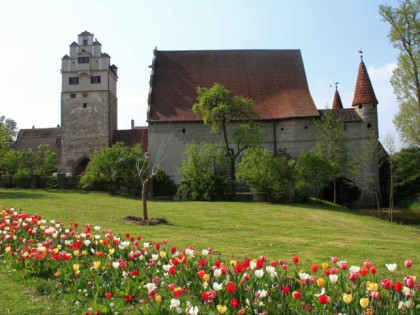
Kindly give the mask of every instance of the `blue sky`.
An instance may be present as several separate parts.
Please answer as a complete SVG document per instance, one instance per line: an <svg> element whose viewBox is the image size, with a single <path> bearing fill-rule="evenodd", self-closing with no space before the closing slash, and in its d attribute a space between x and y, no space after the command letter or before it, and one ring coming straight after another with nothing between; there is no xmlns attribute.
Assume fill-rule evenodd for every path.
<svg viewBox="0 0 420 315"><path fill-rule="evenodd" d="M2 71L0 78L0 93L2 97L0 114L16 120L19 128L44 127L53 127L60 123L61 58L69 52L69 46L84 29L93 33L119 69L118 93L119 107L119 129L130 129L130 122L133 118L137 126L145 124L150 71L154 48L161 50L248 49L301 49L310 91L317 107L322 108L332 104L334 89L331 84L339 82L338 87L345 107L351 107L357 72L360 60L358 51L363 50L364 60L379 102L378 110L379 114L380 137L396 132L392 120L398 108L389 80L396 63L398 52L389 42L387 35L390 27L381 20L377 7L385 1L367 0L203 0L110 0L68 1L46 0L32 0L0 1L0 27ZM398 6L398 1L387 0L388 5Z"/></svg>

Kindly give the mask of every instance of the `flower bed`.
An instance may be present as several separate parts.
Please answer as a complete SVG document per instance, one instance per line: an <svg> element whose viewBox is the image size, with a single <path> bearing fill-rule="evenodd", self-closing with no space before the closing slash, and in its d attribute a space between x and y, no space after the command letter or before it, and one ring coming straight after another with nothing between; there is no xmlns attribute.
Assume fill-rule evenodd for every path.
<svg viewBox="0 0 420 315"><path fill-rule="evenodd" d="M420 282L416 282L416 276L410 273L411 261L407 260L382 266L375 266L368 260L357 266L351 266L345 261L333 256L329 262L317 262L309 266L302 266L297 256L289 260L267 261L264 256L257 259L246 258L239 261L221 261L209 248L198 251L193 247L179 249L169 244L167 240L154 244L142 241L141 236L116 235L97 226L82 225L72 222L67 226L60 222L44 220L40 217L12 209L0 211L0 231L2 235L0 242L0 256L10 267L29 276L37 276L42 280L43 291L52 296L63 296L73 303L72 310L77 313L96 314L134 313L147 314L351 314L420 314ZM395 272L397 268L404 270L404 276L398 279ZM378 277L377 270L388 273L388 277Z"/></svg>

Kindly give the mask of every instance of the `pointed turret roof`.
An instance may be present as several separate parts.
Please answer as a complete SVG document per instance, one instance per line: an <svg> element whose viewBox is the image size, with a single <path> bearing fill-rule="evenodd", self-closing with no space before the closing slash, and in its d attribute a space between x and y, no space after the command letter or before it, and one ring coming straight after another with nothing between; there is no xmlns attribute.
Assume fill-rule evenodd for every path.
<svg viewBox="0 0 420 315"><path fill-rule="evenodd" d="M378 102L373 89L367 70L363 61L363 57L361 57L361 61L359 66L356 84L352 106L357 106L357 105L369 103L378 104Z"/></svg>
<svg viewBox="0 0 420 315"><path fill-rule="evenodd" d="M335 90L334 98L333 102L332 109L343 109L343 107L340 95L336 86L336 92Z"/></svg>

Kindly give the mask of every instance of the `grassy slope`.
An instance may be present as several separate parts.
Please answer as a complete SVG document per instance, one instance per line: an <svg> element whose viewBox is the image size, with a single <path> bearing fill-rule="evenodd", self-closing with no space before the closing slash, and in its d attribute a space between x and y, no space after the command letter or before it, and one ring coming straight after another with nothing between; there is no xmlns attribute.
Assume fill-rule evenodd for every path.
<svg viewBox="0 0 420 315"><path fill-rule="evenodd" d="M194 244L198 250L211 246L226 259L232 258L241 259L245 257L257 258L263 254L269 259L276 259L284 258L290 262L292 256L298 255L305 266L326 261L335 255L348 261L349 265L359 265L365 260L370 259L377 265L379 277L386 263L397 263L401 265L405 259L412 259L414 263L412 273L420 275L420 246L418 242L420 235L420 229L386 222L371 217L361 216L339 207L314 204L308 205L273 205L264 203L196 202L167 202L149 201L149 217L165 217L171 224L163 226L141 226L125 223L122 220L126 215L141 215L141 205L139 200L108 196L104 194L61 191L25 190L8 190L0 189L0 208L21 208L26 212L40 215L47 220L54 219L66 223L76 221L80 224L100 225L103 229L111 229L118 234L142 235L144 241L160 242L165 238L169 239L171 246L185 247ZM2 274L0 280L5 280Z"/></svg>
<svg viewBox="0 0 420 315"><path fill-rule="evenodd" d="M141 215L141 205L139 200L108 196L103 194L64 192L50 192L39 190L0 190L0 206L21 208L32 214L40 214L46 219L54 219L67 223L74 220L81 224L99 225L105 229L112 229L115 233L141 235L145 241L160 242L165 238L169 239L171 245L182 247L193 245L200 249L210 246L225 256L240 258L247 256L255 258L263 254L270 259L287 258L296 255L309 262L329 260L331 256L336 255L354 264L360 263L365 259L372 259L374 263L381 264L392 262L399 262L404 258L409 258L418 263L420 271L420 254L418 240L420 236L420 230L417 228L388 223L375 218L362 216L338 207L313 204L309 205L273 205L264 203L196 202L149 202L149 217L166 217L170 224L163 226L139 226L122 222L126 215Z"/></svg>

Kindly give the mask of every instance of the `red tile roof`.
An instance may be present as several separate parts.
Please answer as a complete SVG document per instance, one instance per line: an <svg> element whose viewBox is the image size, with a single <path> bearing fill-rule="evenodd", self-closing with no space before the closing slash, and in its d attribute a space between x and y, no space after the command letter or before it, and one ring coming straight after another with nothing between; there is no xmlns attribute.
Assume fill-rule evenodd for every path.
<svg viewBox="0 0 420 315"><path fill-rule="evenodd" d="M300 50L216 50L214 51L155 51L155 58L152 73L151 93L149 103L148 121L197 121L201 119L191 110L196 101L198 85L210 88L216 82L221 84L230 91L232 95L240 95L254 99L256 109L261 119L276 119L319 115L309 91L302 58Z"/></svg>
<svg viewBox="0 0 420 315"><path fill-rule="evenodd" d="M369 76L362 58L359 66L354 95L352 106L356 106L361 104L365 104L369 103L378 104L378 102L373 89Z"/></svg>
<svg viewBox="0 0 420 315"><path fill-rule="evenodd" d="M126 130L115 130L113 135L112 144L114 144L117 142L123 142L128 146L133 146L136 144L140 144L143 151L143 152L147 152L148 146L148 128L146 127L135 127L137 128Z"/></svg>
<svg viewBox="0 0 420 315"><path fill-rule="evenodd" d="M334 95L333 106L332 104L332 109L343 109L343 105L341 99L341 98L337 89L336 90Z"/></svg>

